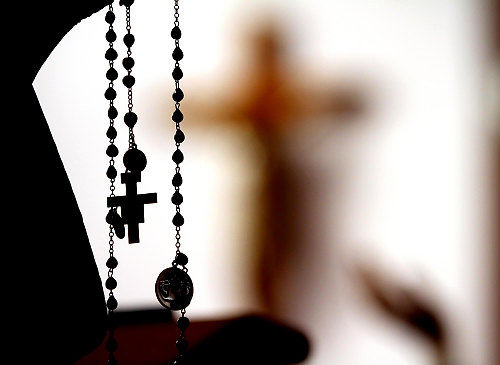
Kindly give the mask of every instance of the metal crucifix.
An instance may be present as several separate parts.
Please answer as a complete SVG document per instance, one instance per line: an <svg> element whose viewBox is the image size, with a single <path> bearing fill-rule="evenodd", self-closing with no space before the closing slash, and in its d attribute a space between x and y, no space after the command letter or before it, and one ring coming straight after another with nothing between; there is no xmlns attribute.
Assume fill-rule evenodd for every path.
<svg viewBox="0 0 500 365"><path fill-rule="evenodd" d="M157 203L157 193L137 194L137 183L141 181L141 172L137 171L133 171L131 172L126 172L121 174L121 183L126 185L126 196L110 197L107 198L107 206L110 208L117 207L121 207L121 214L123 221L123 223L128 225L128 233L129 243L139 243L139 223L144 223L144 205L146 204Z"/></svg>

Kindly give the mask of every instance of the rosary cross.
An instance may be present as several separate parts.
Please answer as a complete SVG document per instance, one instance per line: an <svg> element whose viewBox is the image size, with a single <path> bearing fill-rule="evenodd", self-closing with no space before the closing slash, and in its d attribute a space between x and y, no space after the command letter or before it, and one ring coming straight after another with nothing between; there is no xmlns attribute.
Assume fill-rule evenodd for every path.
<svg viewBox="0 0 500 365"><path fill-rule="evenodd" d="M128 225L128 233L129 243L139 243L139 223L144 223L144 205L146 204L157 203L157 193L137 194L137 183L141 181L141 173L136 171L132 172L126 172L121 174L121 182L126 185L126 196L110 197L107 198L107 205L109 208L116 207L121 207L121 214L123 221L123 223Z"/></svg>

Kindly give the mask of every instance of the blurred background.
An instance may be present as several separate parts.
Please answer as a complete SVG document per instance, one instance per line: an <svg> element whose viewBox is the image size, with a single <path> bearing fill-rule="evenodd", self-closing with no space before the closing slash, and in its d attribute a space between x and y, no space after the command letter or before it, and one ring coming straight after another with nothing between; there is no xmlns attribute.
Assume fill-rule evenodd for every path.
<svg viewBox="0 0 500 365"><path fill-rule="evenodd" d="M498 284L500 260L498 227L499 165L500 79L498 29L498 1L418 0L228 1L181 1L183 68L185 150L183 251L190 256L189 270L195 284L195 295L188 312L193 319L224 318L252 313L269 315L304 331L312 343L307 364L497 364L499 360ZM119 284L116 294L122 310L159 308L152 288L158 274L174 257L173 207L170 203L174 125L171 121L173 87L170 30L174 12L170 2L152 0L135 2L133 15L135 74L134 105L140 119L136 129L137 143L149 158L139 192L158 192L158 204L146 206L140 244L128 245L124 239L115 249L121 265L115 274ZM102 277L108 253L105 198L108 192L106 149L107 103L103 96L107 68L104 11L81 23L66 36L39 73L34 85L82 212L94 255ZM124 12L119 9L116 30L124 34ZM126 135L119 128L118 147L126 148ZM118 95L119 110L124 110L125 88ZM117 42L120 55L124 53L123 44Z"/></svg>

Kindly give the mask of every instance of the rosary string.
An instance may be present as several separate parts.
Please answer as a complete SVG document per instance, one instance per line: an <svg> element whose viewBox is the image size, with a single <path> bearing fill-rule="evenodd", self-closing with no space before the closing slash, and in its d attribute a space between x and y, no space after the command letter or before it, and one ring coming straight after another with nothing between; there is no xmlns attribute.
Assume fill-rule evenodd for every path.
<svg viewBox="0 0 500 365"><path fill-rule="evenodd" d="M187 256L180 251L181 244L180 239L181 238L180 231L181 227L184 223L184 219L181 213L180 206L183 201L183 197L179 190L183 180L180 171L180 163L184 161L184 156L180 148L181 143L186 139L180 125L183 119L183 115L180 109L180 103L184 97L184 93L180 87L180 79L184 76L179 63L183 57L183 53L179 45L181 34L179 19L179 0L174 0L174 26L171 32L171 36L175 42L175 47L172 54L175 64L172 74L175 86L175 90L172 96L175 103L175 109L172 115L172 119L176 127L174 138L176 149L172 156L172 161L176 164L174 176L172 180L172 184L175 190L171 200L175 206L176 212L172 220L176 230L175 239L176 255L173 263L173 267L182 266L182 270L187 273L188 269L186 267L188 260ZM177 322L178 327L180 331L180 336L176 342L176 346L179 352L174 362L175 365L182 364L184 354L188 347L188 342L185 337L185 332L189 324L189 320L185 315L186 312L185 307L181 309L181 315Z"/></svg>
<svg viewBox="0 0 500 365"><path fill-rule="evenodd" d="M114 42L117 37L113 27L115 16L112 3L110 3L104 20L110 25L105 37L108 42L109 47L105 54L105 57L110 65L105 77L109 80L108 87L105 93L105 97L109 102L108 116L109 120L109 127L106 134L110 144L107 148L106 153L110 159L108 168L106 174L110 181L110 192L109 197L115 197L115 180L117 176L117 172L114 159L118 154L118 149L114 143L117 136L117 131L114 125L115 120L118 115L118 111L114 105L114 101L116 97L116 92L114 89L114 82L119 75L114 67L114 61L119 57L114 47ZM109 225L109 258L106 263L108 270L108 276L105 283L106 288L110 291L106 304L108 311L108 326L109 336L105 346L109 353L108 365L115 365L116 361L114 354L117 348L117 344L114 335L114 318L113 314L118 304L113 292L117 285L116 281L113 277L114 270L117 266L118 262L114 255L114 241L115 231L119 238L124 236L124 225L120 224L121 220L115 208L111 208L106 217L106 221Z"/></svg>
<svg viewBox="0 0 500 365"><path fill-rule="evenodd" d="M127 72L122 81L127 89L128 109L124 116L124 122L129 129L128 149L122 157L126 170L121 176L121 182L126 185L126 196L115 196L115 182L117 175L115 160L119 152L115 144L117 133L114 123L119 113L114 105L117 94L114 88L114 82L118 77L118 73L114 67L114 61L119 57L113 45L117 37L113 27L115 16L111 0L105 19L109 26L106 36L109 46L105 56L110 65L105 77L109 80L105 96L109 103L108 115L109 127L106 134L110 142L105 152L110 159L106 174L110 181L110 193L107 199L109 210L106 216L106 221L109 225L109 258L106 263L108 274L105 285L109 292L107 302L109 325L109 337L105 345L109 355L108 365L117 365L114 353L118 346L113 334L116 324L114 320L114 312L117 308L118 304L113 291L118 286L113 274L118 264L114 254L114 237L123 238L125 234L125 224L127 224L129 243L139 242L139 223L144 223L144 204L157 203L156 193L138 194L136 184L141 181L141 173L147 165L146 155L137 148L133 129L138 119L133 110L133 87L136 81L131 71L135 64L131 49L135 39L131 32L131 6L135 0L120 0L119 4L126 8L126 33L123 40L128 52L122 63ZM175 108L172 117L175 127L174 139L176 148L171 158L176 165L172 183L174 190L171 200L177 210L171 222L175 227L175 240L176 254L171 267L161 272L156 282L155 291L160 304L173 311L180 311L181 315L176 322L181 334L176 342L178 352L173 364L180 365L184 363L184 355L188 347L185 332L189 325L189 319L185 316L186 312L185 308L190 304L193 294L193 283L187 272L188 257L180 251L181 243L180 229L184 222L180 207L184 199L180 191L183 180L179 168L185 157L179 147L185 138L180 126L184 117L180 109L180 103L185 96L179 85L183 75L179 62L184 57L179 45L181 34L179 19L179 0L174 0L174 26L170 34L176 43L172 54L175 64L172 74L174 79L175 89L172 97L175 103ZM121 216L116 210L121 207Z"/></svg>
<svg viewBox="0 0 500 365"><path fill-rule="evenodd" d="M126 9L126 30L127 32L123 39L124 43L127 48L127 56L123 60L123 66L127 72L127 74L123 79L123 84L127 87L128 103L128 112L125 114L124 119L125 124L129 127L129 149L136 148L135 137L133 129L138 119L137 115L133 111L133 87L135 83L135 79L132 75L132 69L135 65L135 61L132 57L132 47L135 42L135 38L131 31L131 12L130 8L134 1L135 0L120 0L120 5L124 5Z"/></svg>

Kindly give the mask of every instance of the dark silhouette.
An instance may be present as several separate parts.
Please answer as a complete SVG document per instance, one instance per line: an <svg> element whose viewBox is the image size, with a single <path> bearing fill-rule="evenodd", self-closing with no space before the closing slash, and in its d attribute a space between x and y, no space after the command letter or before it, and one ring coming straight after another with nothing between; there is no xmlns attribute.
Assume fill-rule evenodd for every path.
<svg viewBox="0 0 500 365"><path fill-rule="evenodd" d="M15 340L23 344L23 352L16 355L18 363L63 364L72 363L98 347L105 337L106 319L106 307L101 282L78 206L66 173L32 85L30 93L22 94L13 109L21 114L22 120L14 120L12 136L19 138L20 148L27 156L17 155L16 165L9 172L9 177L16 178L10 189L14 201L8 201L12 219L7 228L11 236L17 236L19 275L19 292L13 296L22 308L18 326L24 333ZM219 322L218 326L193 325L189 335L202 337L200 348L193 348L190 360L195 363L223 363L229 356L270 359L261 363L282 363L302 360L307 354L307 341L301 334L263 319L251 318L238 322ZM83 19L110 3L104 0L70 1L55 0L47 2L18 3L12 14L29 29L29 36L22 38L22 31L16 34L19 52L15 55L28 63L32 82L43 64L65 34ZM158 347L158 351L163 351L167 335L160 323L155 331L148 333L150 337L140 337L144 341ZM126 347L138 356L146 356L134 342ZM269 348L264 348L268 335L275 339ZM137 326L125 326L123 330L140 331ZM176 335L173 324L168 332ZM213 331L203 332L202 328L211 328ZM120 342L119 329L117 329L118 347ZM266 350L272 350L270 354L263 355ZM235 344L239 345L231 349L228 345ZM232 363L242 363L234 358ZM157 363L166 363L166 358Z"/></svg>
<svg viewBox="0 0 500 365"><path fill-rule="evenodd" d="M121 207L121 211L123 223L128 225L128 235L129 243L139 243L139 223L144 223L144 204L157 203L157 193L139 194L137 192L137 183L141 181L141 171L133 171L121 174L121 182L126 185L126 196L108 197L108 208Z"/></svg>
<svg viewBox="0 0 500 365"><path fill-rule="evenodd" d="M236 365L265 365L294 363L302 361L309 350L309 345L304 336L285 326L264 318L252 316L248 316L230 321L196 321L188 326L187 333L190 349L185 356L186 364L191 365L207 364ZM116 359L120 365L156 364L168 364L168 360L173 359L176 351L175 342L178 336L178 330L175 324L171 321L167 311L158 311L154 310L128 313L115 312L118 325L115 334L118 345ZM107 353L104 343L98 349L79 361L74 365L83 365L106 364Z"/></svg>

